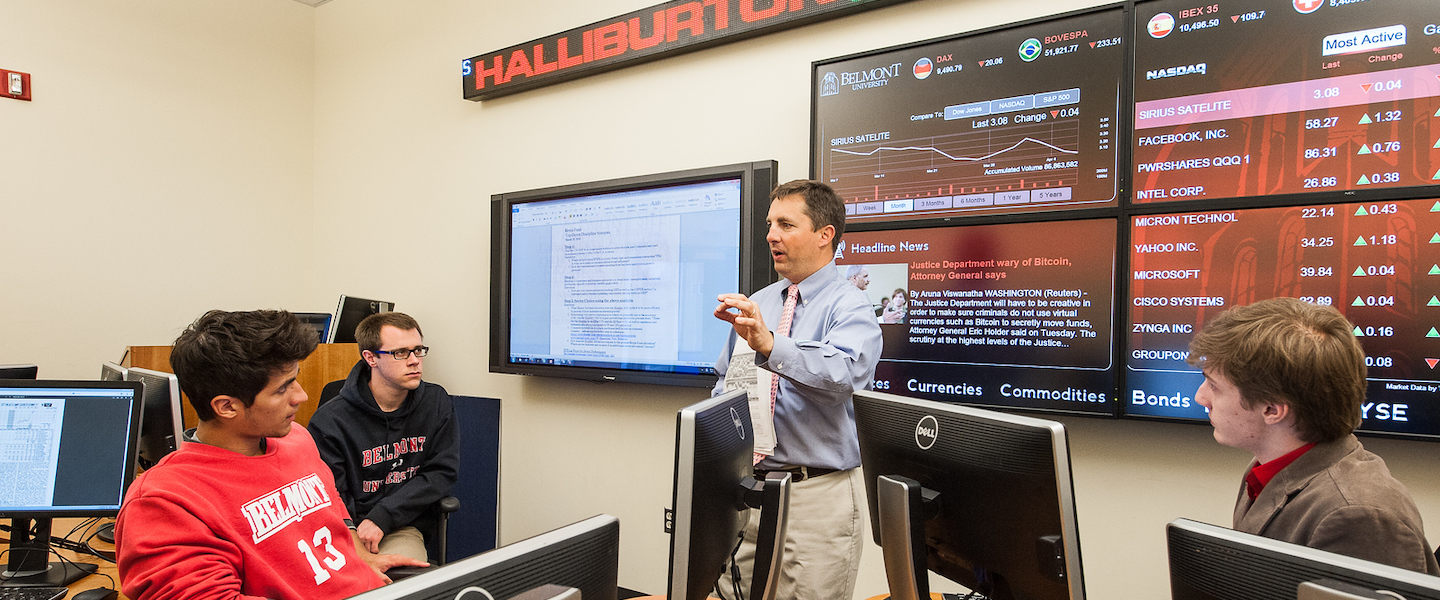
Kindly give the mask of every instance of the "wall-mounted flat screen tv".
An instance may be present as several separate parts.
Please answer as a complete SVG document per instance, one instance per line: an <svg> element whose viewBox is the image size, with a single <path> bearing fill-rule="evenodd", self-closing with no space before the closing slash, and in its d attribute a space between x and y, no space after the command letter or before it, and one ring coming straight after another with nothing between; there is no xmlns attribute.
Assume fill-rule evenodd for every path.
<svg viewBox="0 0 1440 600"><path fill-rule="evenodd" d="M1128 336L1125 413L1133 416L1209 420L1206 411L1193 400L1203 375L1186 363L1189 341L1202 325L1227 308L1283 295L1338 308L1355 326L1354 332L1365 351L1369 381L1361 431L1412 436L1440 436L1440 298L1440 199L1302 206L1134 216L1130 220Z"/></svg>
<svg viewBox="0 0 1440 600"><path fill-rule="evenodd" d="M764 237L770 191L777 185L775 161L730 165L501 194L492 197L492 296L490 368L491 372L707 387L716 382L714 364L726 340L728 325L713 316L718 294L738 291L749 294L774 280Z"/></svg>
<svg viewBox="0 0 1440 600"><path fill-rule="evenodd" d="M1440 195L1440 188L1420 191L1412 188L1440 185L1440 55L1435 2L1428 0L1342 1L1332 0L1226 0L1219 2L1158 1L1137 3L1134 71L1133 202L1144 204L1206 199L1249 197L1345 192L1354 200Z"/></svg>
<svg viewBox="0 0 1440 600"><path fill-rule="evenodd" d="M843 239L841 274L864 284L882 329L883 349L873 389L916 398L988 406L1111 415L1117 410L1113 292L1116 284L1117 220L1099 219L848 232Z"/></svg>
<svg viewBox="0 0 1440 600"><path fill-rule="evenodd" d="M845 200L850 223L904 221L973 215L1118 206L1118 165L1120 94L1129 32L1124 8L1115 6L817 62L813 66L811 176L832 186Z"/></svg>

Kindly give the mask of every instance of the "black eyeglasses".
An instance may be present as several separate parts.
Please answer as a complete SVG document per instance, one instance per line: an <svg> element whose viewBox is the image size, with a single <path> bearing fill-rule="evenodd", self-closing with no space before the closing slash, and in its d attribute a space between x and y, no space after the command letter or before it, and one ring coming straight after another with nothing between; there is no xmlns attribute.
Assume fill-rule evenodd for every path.
<svg viewBox="0 0 1440 600"><path fill-rule="evenodd" d="M422 358L428 354L429 347L425 346L418 346L418 347L406 349L405 348L393 350L375 350L374 354L390 354L396 360L405 360L409 358L412 353L417 357Z"/></svg>

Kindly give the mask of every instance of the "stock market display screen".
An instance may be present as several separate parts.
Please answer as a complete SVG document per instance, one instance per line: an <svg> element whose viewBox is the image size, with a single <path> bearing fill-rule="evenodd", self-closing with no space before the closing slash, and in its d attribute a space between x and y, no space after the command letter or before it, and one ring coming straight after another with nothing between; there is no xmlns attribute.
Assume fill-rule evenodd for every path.
<svg viewBox="0 0 1440 600"><path fill-rule="evenodd" d="M1118 101L1128 30L1123 9L1115 8L816 63L813 75L812 177L833 186L845 200L850 222L900 221L952 216L1117 206L1117 183Z"/></svg>
<svg viewBox="0 0 1440 600"><path fill-rule="evenodd" d="M1193 398L1203 376L1185 362L1189 341L1202 325L1227 308L1283 295L1337 308L1350 320L1365 351L1369 385L1362 413L1364 431L1433 436L1440 432L1440 287L1440 200L1426 199L1388 202L1335 204L1139 216L1131 217L1130 288L1125 413L1139 416L1209 419Z"/></svg>
<svg viewBox="0 0 1440 600"><path fill-rule="evenodd" d="M1440 22L1435 3L1427 0L1228 0L1217 3L1164 0L1137 4L1134 73L1133 202L1140 204L1205 199L1388 189L1440 184Z"/></svg>
<svg viewBox="0 0 1440 600"><path fill-rule="evenodd" d="M875 389L917 398L991 406L1107 414L1116 413L1113 327L1117 223L1115 219L1083 220L965 226L846 233L837 263L843 275L870 297L885 342L875 377Z"/></svg>

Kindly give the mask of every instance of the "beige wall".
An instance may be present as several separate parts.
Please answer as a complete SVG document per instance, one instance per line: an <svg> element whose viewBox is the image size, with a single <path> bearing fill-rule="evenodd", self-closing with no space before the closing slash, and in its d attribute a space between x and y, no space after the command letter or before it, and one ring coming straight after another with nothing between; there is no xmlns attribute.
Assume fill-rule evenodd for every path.
<svg viewBox="0 0 1440 600"><path fill-rule="evenodd" d="M38 363L42 377L96 377L102 360L119 361L126 344L168 344L185 324L208 308L276 307L334 310L330 293L311 304L313 87L315 10L293 2L240 0L4 1L0 1L0 60L4 68L32 73L33 103L0 98L0 274L0 308L0 362Z"/></svg>
<svg viewBox="0 0 1440 600"><path fill-rule="evenodd" d="M656 593L664 586L668 537L661 530L662 510L669 504L675 409L706 396L703 390L530 378L488 374L489 196L500 192L742 161L777 159L784 179L806 176L810 61L1094 5L1090 0L922 0L484 103L461 99L459 65L467 57L652 4L656 0L534 0L522 3L449 0L336 0L314 10L289 0L160 0L27 2L0 0L0 17L25 33L0 36L0 67L34 73L36 102L0 101L0 174L20 182L18 195L0 187L0 251L29 258L18 279L8 276L0 302L13 317L0 321L0 362L39 362L45 376L86 377L128 343L164 344L206 307L329 310L339 293L390 299L423 322L430 337L429 376L454 392L504 398L502 537L510 542L603 511L622 519L622 585ZM1094 599L1168 597L1162 525L1179 515L1225 524L1245 455L1215 445L1204 426L1063 418L1070 428L1087 588ZM1439 540L1440 484L1431 474L1435 444L1367 439L1416 494ZM101 263L137 255L178 275L170 285L100 271ZM871 546L863 562L857 598L880 594L885 587L878 549ZM101 214L119 207L137 211L134 217Z"/></svg>

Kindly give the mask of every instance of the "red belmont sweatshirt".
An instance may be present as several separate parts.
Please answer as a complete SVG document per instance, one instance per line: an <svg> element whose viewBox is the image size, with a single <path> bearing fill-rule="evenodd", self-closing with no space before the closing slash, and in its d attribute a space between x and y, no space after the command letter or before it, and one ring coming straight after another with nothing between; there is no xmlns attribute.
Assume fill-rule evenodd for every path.
<svg viewBox="0 0 1440 600"><path fill-rule="evenodd" d="M378 576L356 555L344 505L336 493L332 473L319 456L313 440L303 427L293 424L290 433L282 438L268 438L264 455L251 457L199 443L187 443L142 475L131 486L116 523L117 562L125 595L133 600L269 598L279 600L317 600L344 598L382 585Z"/></svg>

